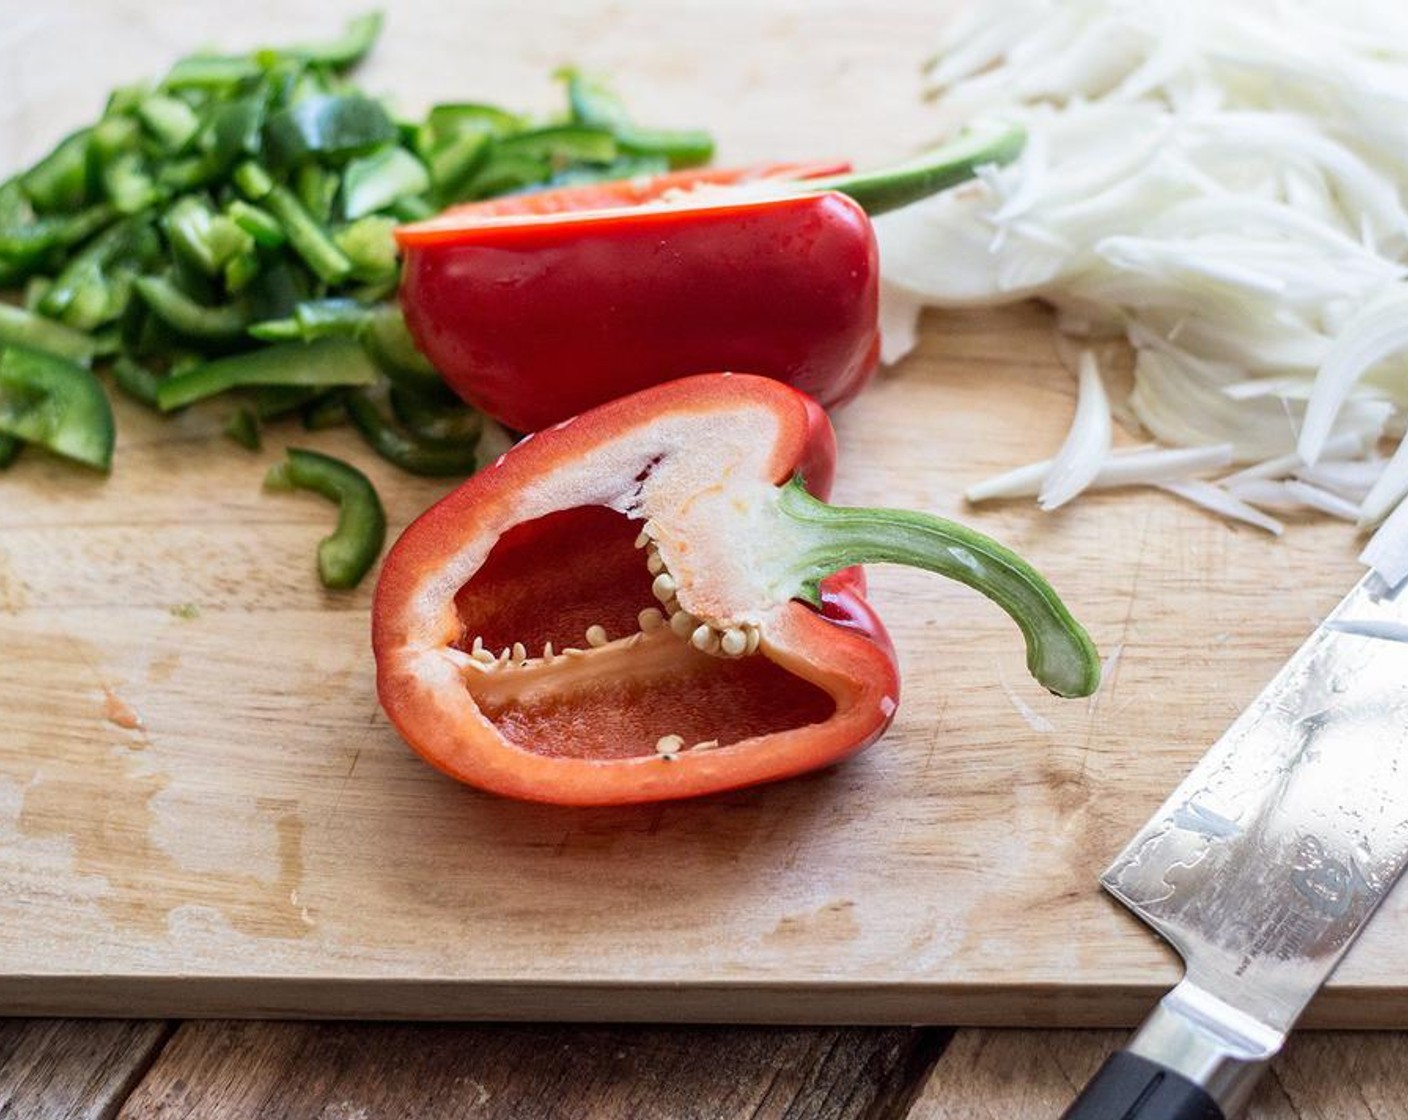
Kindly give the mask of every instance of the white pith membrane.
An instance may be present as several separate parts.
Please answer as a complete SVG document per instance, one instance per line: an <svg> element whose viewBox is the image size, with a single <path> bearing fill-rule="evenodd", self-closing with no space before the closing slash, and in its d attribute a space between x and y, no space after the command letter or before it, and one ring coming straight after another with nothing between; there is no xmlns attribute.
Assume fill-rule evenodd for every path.
<svg viewBox="0 0 1408 1120"><path fill-rule="evenodd" d="M927 78L936 117L945 128L992 116L1025 126L1028 145L1013 164L983 170L977 181L878 219L885 361L895 361L913 346L920 309L1004 304L1035 297L1055 306L1058 330L1099 352L1105 377L1133 351L1132 387L1104 402L1087 377L1070 436L1057 457L974 487L971 499L1040 494L1046 509L1102 485L1156 485L1224 515L1279 533L1283 513L1324 513L1378 530L1360 557L1393 584L1408 576L1408 443L1408 206L1408 8L1395 0L1362 0L1347 7L1327 0L1189 0L1166 4L1110 0L998 0L970 6L947 27ZM1111 416L1137 439L1152 436L1166 448L1121 449L1107 442Z"/></svg>
<svg viewBox="0 0 1408 1120"><path fill-rule="evenodd" d="M514 520L468 542L422 593L423 657L450 660L477 708L509 742L540 755L591 758L655 758L671 762L683 754L724 750L734 741L826 720L835 709L835 698L788 668L789 655L767 647L769 624L797 590L787 562L803 544L798 530L777 511L778 489L768 479L766 457L776 441L776 419L765 409L743 407L727 414L664 415L644 431L630 431L540 476L515 496ZM590 565L580 565L580 549L594 547Z"/></svg>

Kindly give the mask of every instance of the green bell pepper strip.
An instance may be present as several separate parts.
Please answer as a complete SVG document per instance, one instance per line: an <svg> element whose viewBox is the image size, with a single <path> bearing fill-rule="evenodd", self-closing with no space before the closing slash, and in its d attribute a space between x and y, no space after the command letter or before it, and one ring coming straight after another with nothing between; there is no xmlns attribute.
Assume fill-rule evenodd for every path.
<svg viewBox="0 0 1408 1120"><path fill-rule="evenodd" d="M236 187L252 202L259 202L266 198L274 188L275 182L269 171L255 161L246 161L235 168L232 178Z"/></svg>
<svg viewBox="0 0 1408 1120"><path fill-rule="evenodd" d="M293 316L256 323L249 328L250 335L261 340L273 342L296 341L310 342L323 337L356 338L369 328L376 310L353 299L341 298L301 301L295 308Z"/></svg>
<svg viewBox="0 0 1408 1120"><path fill-rule="evenodd" d="M279 48L267 48L245 55L196 54L179 60L161 83L165 90L196 89L220 92L261 77L266 73L266 67L282 59L343 70L357 63L370 51L380 32L382 17L378 11L354 18L338 38L328 43Z"/></svg>
<svg viewBox="0 0 1408 1120"><path fill-rule="evenodd" d="M157 394L158 405L164 413L239 387L267 385L335 387L371 385L378 379L378 369L360 345L354 341L338 338L327 338L307 344L294 343L272 346L205 363L185 372L174 374L162 383Z"/></svg>
<svg viewBox="0 0 1408 1120"><path fill-rule="evenodd" d="M519 133L500 140L495 149L495 155L513 155L545 160L552 164L561 164L571 162L609 163L616 158L619 150L616 138L608 129L573 125L556 125Z"/></svg>
<svg viewBox="0 0 1408 1120"><path fill-rule="evenodd" d="M215 92L227 91L243 82L255 80L262 75L263 69L253 57L196 54L178 60L167 73L161 84L163 89L170 91L197 89Z"/></svg>
<svg viewBox="0 0 1408 1120"><path fill-rule="evenodd" d="M258 451L262 445L262 433L260 420L255 408L248 404L242 404L228 417L222 432L233 441L251 451Z"/></svg>
<svg viewBox="0 0 1408 1120"><path fill-rule="evenodd" d="M443 389L445 384L437 369L416 346L399 305L381 304L374 309L363 337L364 345L389 379L395 384L426 394L433 394Z"/></svg>
<svg viewBox="0 0 1408 1120"><path fill-rule="evenodd" d="M494 141L485 133L465 133L440 144L429 153L427 161L434 189L438 198L445 203L456 200L465 193L465 186L488 159Z"/></svg>
<svg viewBox="0 0 1408 1120"><path fill-rule="evenodd" d="M296 169L293 178L294 194L315 222L326 227L333 217L333 206L340 188L340 174L316 163L305 162Z"/></svg>
<svg viewBox="0 0 1408 1120"><path fill-rule="evenodd" d="M304 405L300 411L301 423L306 431L321 431L344 426L350 422L345 403L346 390L333 390L324 393Z"/></svg>
<svg viewBox="0 0 1408 1120"><path fill-rule="evenodd" d="M253 250L254 238L230 217L216 212L194 196L184 196L167 209L162 219L162 226L175 253L208 277L220 276L228 263L238 255Z"/></svg>
<svg viewBox="0 0 1408 1120"><path fill-rule="evenodd" d="M119 215L112 203L102 202L75 213L40 218L21 224L0 224L0 269L4 269L7 284L21 282L34 272L57 266L62 261L61 252L81 243L110 224Z"/></svg>
<svg viewBox="0 0 1408 1120"><path fill-rule="evenodd" d="M114 383L127 396L151 409L157 409L158 390L163 380L163 376L124 355L119 357L113 362L111 371Z"/></svg>
<svg viewBox="0 0 1408 1120"><path fill-rule="evenodd" d="M0 346L19 345L53 354L83 365L88 365L94 356L95 344L91 336L36 313L4 303L0 303Z"/></svg>
<svg viewBox="0 0 1408 1120"><path fill-rule="evenodd" d="M252 237L257 244L265 248L278 248L287 241L283 228L275 217L266 210L236 198L226 208L227 216Z"/></svg>
<svg viewBox="0 0 1408 1120"><path fill-rule="evenodd" d="M174 330L188 338L215 341L226 341L240 338L245 334L249 321L249 309L240 302L216 307L208 307L194 301L171 282L162 277L144 276L135 281L136 289L152 313Z"/></svg>
<svg viewBox="0 0 1408 1120"><path fill-rule="evenodd" d="M369 479L360 471L339 459L309 450L290 448L285 461L272 467L265 478L266 489L310 489L339 505L338 521L334 532L320 542L317 553L320 578L325 587L332 589L348 589L356 586L375 563L385 542L386 524L384 509Z"/></svg>
<svg viewBox="0 0 1408 1120"><path fill-rule="evenodd" d="M308 212L295 195L283 186L275 185L259 201L279 221L293 249L319 278L329 284L337 284L347 279L353 271L352 263Z"/></svg>
<svg viewBox="0 0 1408 1120"><path fill-rule="evenodd" d="M412 436L420 440L476 444L484 426L482 414L466 405L446 389L432 397L393 383L388 395L393 414Z"/></svg>
<svg viewBox="0 0 1408 1120"><path fill-rule="evenodd" d="M106 274L109 267L136 254L143 234L142 219L130 218L115 223L97 236L70 260L49 285L36 307L44 315L62 319L76 330L90 331L119 317L125 309L130 286Z"/></svg>
<svg viewBox="0 0 1408 1120"><path fill-rule="evenodd" d="M361 61L373 47L380 33L383 17L379 11L373 11L350 20L339 37L326 43L285 48L277 53L336 70L347 69Z"/></svg>
<svg viewBox="0 0 1408 1120"><path fill-rule="evenodd" d="M90 199L93 185L88 157L89 143L93 133L93 128L83 128L64 138L52 151L19 177L19 182L25 194L37 209L48 212L72 212L84 206Z"/></svg>
<svg viewBox="0 0 1408 1120"><path fill-rule="evenodd" d="M294 165L313 156L336 162L362 155L397 138L396 128L383 106L374 99L356 94L323 94L308 97L271 115L265 124L265 144L272 158L280 164Z"/></svg>
<svg viewBox="0 0 1408 1120"><path fill-rule="evenodd" d="M666 130L642 128L633 122L620 98L602 83L588 78L572 68L565 68L558 73L566 82L569 103L574 121L581 125L608 130L614 135L622 151L630 155L664 157L669 168L684 168L706 163L712 158L714 147L712 137L706 132L698 130Z"/></svg>
<svg viewBox="0 0 1408 1120"><path fill-rule="evenodd" d="M135 111L148 132L167 153L179 153L195 138L201 127L200 119L192 108L180 99L160 94L155 94L145 98L137 104Z"/></svg>
<svg viewBox="0 0 1408 1120"><path fill-rule="evenodd" d="M347 219L353 220L384 209L404 197L421 195L431 188L431 177L424 164L404 148L387 146L364 157L352 160L346 167L342 180L343 202L342 210Z"/></svg>
<svg viewBox="0 0 1408 1120"><path fill-rule="evenodd" d="M337 231L333 240L352 265L351 277L371 283L386 282L393 287L399 278L399 254L393 233L399 223L393 218L383 215L368 215Z"/></svg>
<svg viewBox="0 0 1408 1120"><path fill-rule="evenodd" d="M507 137L523 130L526 124L525 119L496 106L479 103L444 103L432 107L415 140L416 149L423 155L451 138L469 134L481 134L493 138Z"/></svg>
<svg viewBox="0 0 1408 1120"><path fill-rule="evenodd" d="M355 390L348 393L345 404L348 416L369 446L381 456L409 473L429 477L461 477L471 475L477 467L477 437L469 441L422 439L400 429L365 391Z"/></svg>
<svg viewBox="0 0 1408 1120"><path fill-rule="evenodd" d="M0 471L9 466L16 458L23 447L23 442L10 436L0 435Z"/></svg>
<svg viewBox="0 0 1408 1120"><path fill-rule="evenodd" d="M82 366L54 354L10 344L0 351L0 435L42 446L55 453L102 472L109 470L115 438L113 416L108 398L96 376Z"/></svg>

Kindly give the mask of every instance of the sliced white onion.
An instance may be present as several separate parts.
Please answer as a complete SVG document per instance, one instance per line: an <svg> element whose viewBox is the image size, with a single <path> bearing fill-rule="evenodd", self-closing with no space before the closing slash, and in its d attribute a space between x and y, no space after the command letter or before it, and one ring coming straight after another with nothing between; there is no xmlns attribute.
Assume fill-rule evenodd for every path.
<svg viewBox="0 0 1408 1120"><path fill-rule="evenodd" d="M1408 9L1396 0L1357 0L1350 15L1333 0L1182 0L1176 5L1115 0L987 0L956 22L931 70L939 118L1004 117L1028 129L1027 151L1006 167L984 169L977 182L877 220L882 273L915 299L937 307L997 304L1034 296L1057 308L1061 329L1093 338L1123 332L1136 347L1134 387L1128 398L1108 400L1106 414L1133 419L1163 443L1186 447L1228 443L1244 469L1221 485L1182 486L1183 497L1274 532L1281 525L1238 495L1345 518L1352 503L1363 520L1387 515L1408 495L1408 449L1389 462L1376 457L1375 441L1408 430ZM1102 482L1122 454L1102 452L1103 429L1078 416L1058 458L974 486L971 498L1034 492L1051 508ZM912 313L895 327L900 352Z"/></svg>
<svg viewBox="0 0 1408 1120"><path fill-rule="evenodd" d="M1385 460L1378 458L1371 458L1353 461L1333 461L1323 456L1321 460L1313 467L1302 466L1295 469L1294 474L1299 479L1352 501L1357 501L1362 503L1384 470ZM1327 444L1327 454L1333 444Z"/></svg>
<svg viewBox="0 0 1408 1120"><path fill-rule="evenodd" d="M1159 488L1227 518L1246 522L1279 537L1284 531L1284 525L1246 502L1239 499L1213 483L1195 480L1193 481L1161 484Z"/></svg>
<svg viewBox="0 0 1408 1120"><path fill-rule="evenodd" d="M1078 359L1078 389L1077 404L1072 424L1067 436L1044 479L1038 495L1038 505L1044 510L1055 509L1069 501L1094 482L1111 449L1113 428L1108 399L1094 353L1084 349Z"/></svg>
<svg viewBox="0 0 1408 1120"><path fill-rule="evenodd" d="M1350 522L1356 522L1360 508L1354 503L1332 492L1298 479L1293 479L1283 483L1294 498L1298 498L1305 506Z"/></svg>
<svg viewBox="0 0 1408 1120"><path fill-rule="evenodd" d="M1105 489L1188 479L1224 468L1232 462L1232 448L1225 444L1198 448L1158 449L1135 448L1115 451L1108 455L1087 489ZM965 499L972 503L996 499L1037 496L1055 461L1047 458L977 483L965 490Z"/></svg>
<svg viewBox="0 0 1408 1120"><path fill-rule="evenodd" d="M1408 502L1402 502L1375 532L1360 553L1359 560L1374 570L1391 586L1398 586L1408 575Z"/></svg>
<svg viewBox="0 0 1408 1120"><path fill-rule="evenodd" d="M1383 465L1379 475L1362 501L1358 521L1363 526L1371 526L1379 523L1395 508L1408 492L1408 440L1402 440L1391 458Z"/></svg>
<svg viewBox="0 0 1408 1120"><path fill-rule="evenodd" d="M916 347L918 339L918 326L924 305L923 301L912 293L882 279L879 294L879 322L881 334L881 361L887 365L896 363Z"/></svg>
<svg viewBox="0 0 1408 1120"><path fill-rule="evenodd" d="M1234 497L1262 509L1289 512L1311 510L1325 513L1353 523L1359 514L1356 503L1298 480L1247 479L1239 482L1222 481L1217 484Z"/></svg>
<svg viewBox="0 0 1408 1120"><path fill-rule="evenodd" d="M1396 285L1381 292L1346 324L1321 368L1308 404L1299 449L1306 461L1313 464L1318 457L1336 416L1360 377L1377 362L1408 348L1408 286Z"/></svg>

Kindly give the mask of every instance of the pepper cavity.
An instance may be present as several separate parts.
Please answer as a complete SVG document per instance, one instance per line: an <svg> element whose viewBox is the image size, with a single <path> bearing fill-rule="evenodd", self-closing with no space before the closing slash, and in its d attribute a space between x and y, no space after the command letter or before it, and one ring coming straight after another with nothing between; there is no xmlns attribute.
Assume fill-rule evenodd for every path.
<svg viewBox="0 0 1408 1120"><path fill-rule="evenodd" d="M627 513L603 506L580 506L524 522L507 531L455 596L462 636L455 646L461 679L477 707L506 739L535 754L630 758L669 764L695 752L715 752L743 739L828 718L835 704L826 692L765 658L762 626L725 617L700 617L680 601L691 602L689 591L667 565L668 533L643 510Z"/></svg>
<svg viewBox="0 0 1408 1120"><path fill-rule="evenodd" d="M464 649L469 634L459 645L469 656L466 668L482 673L505 669L529 669L550 665L561 658L573 658L620 642L631 647L653 632L669 633L705 655L735 659L755 654L761 646L761 627L751 623L712 623L697 617L680 605L677 581L667 567L654 535L660 531L657 523L648 520L633 542L635 550L644 550L646 572L651 576L650 591L661 607L644 607L635 615L635 628L624 635L596 621L586 626L580 637L543 641L541 655L530 654L528 645L518 639L496 651L477 633Z"/></svg>

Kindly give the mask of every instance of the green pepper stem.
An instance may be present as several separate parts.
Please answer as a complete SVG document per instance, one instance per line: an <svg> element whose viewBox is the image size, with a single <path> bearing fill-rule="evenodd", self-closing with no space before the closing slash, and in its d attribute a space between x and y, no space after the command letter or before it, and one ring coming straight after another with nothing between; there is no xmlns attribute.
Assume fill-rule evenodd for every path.
<svg viewBox="0 0 1408 1120"><path fill-rule="evenodd" d="M1043 577L1022 558L992 539L965 526L919 511L834 507L809 494L797 477L781 491L779 510L803 531L804 549L800 566L792 570L800 579L799 596L814 605L820 605L820 580L854 564L895 563L931 571L957 580L984 594L1013 618L1026 640L1028 669L1039 682L1060 697L1090 696L1100 682L1100 661L1093 642Z"/></svg>
<svg viewBox="0 0 1408 1120"><path fill-rule="evenodd" d="M876 216L923 199L974 177L977 168L986 165L1003 165L1015 159L1025 145L1026 133L1020 126L1002 123L989 123L966 131L956 139L900 164L879 170L797 181L794 186L806 190L833 190L851 197L871 216Z"/></svg>

